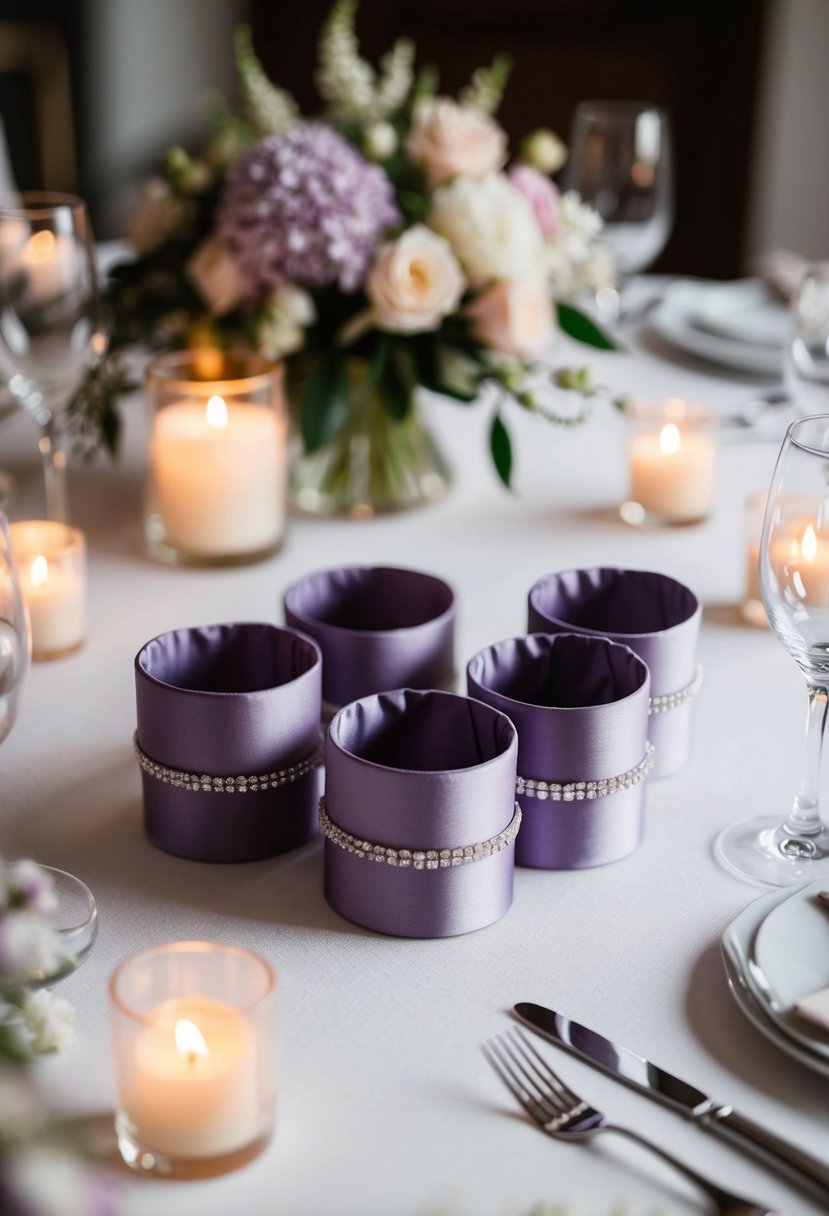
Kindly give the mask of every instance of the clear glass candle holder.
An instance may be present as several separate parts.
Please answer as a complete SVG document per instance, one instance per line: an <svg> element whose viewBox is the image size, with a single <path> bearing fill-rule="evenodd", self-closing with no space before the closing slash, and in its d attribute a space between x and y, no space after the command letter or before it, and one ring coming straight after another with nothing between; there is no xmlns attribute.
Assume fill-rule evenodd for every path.
<svg viewBox="0 0 829 1216"><path fill-rule="evenodd" d="M83 532L58 522L46 520L18 521L10 525L12 550L18 570L21 593L29 613L32 639L32 659L49 660L65 656L78 650L84 642L86 623L86 547Z"/></svg>
<svg viewBox="0 0 829 1216"><path fill-rule="evenodd" d="M255 353L197 350L165 354L152 361L147 374L147 389L151 414L148 448L148 481L145 515L145 537L150 554L167 563L207 565L243 564L270 556L281 547L285 525L287 424L282 385L282 369Z"/></svg>
<svg viewBox="0 0 829 1216"><path fill-rule="evenodd" d="M201 940L160 945L131 956L116 970L110 983L110 1011L118 1096L116 1127L120 1152L127 1165L139 1172L184 1177L206 1176L234 1169L254 1158L268 1142L273 1131L275 1097L274 972L262 958L244 949Z"/></svg>
<svg viewBox="0 0 829 1216"><path fill-rule="evenodd" d="M619 509L624 522L634 525L664 526L696 524L705 520L711 512L714 490L716 414L700 405L675 398L662 401L638 404L631 413L634 429L629 445L630 485L629 499Z"/></svg>

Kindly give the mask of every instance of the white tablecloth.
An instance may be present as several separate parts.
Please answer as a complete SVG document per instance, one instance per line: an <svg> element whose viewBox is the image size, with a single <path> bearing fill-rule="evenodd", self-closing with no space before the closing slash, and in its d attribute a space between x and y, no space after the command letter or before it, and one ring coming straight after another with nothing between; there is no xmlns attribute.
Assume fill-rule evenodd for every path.
<svg viewBox="0 0 829 1216"><path fill-rule="evenodd" d="M284 553L258 566L224 571L170 570L146 560L140 546L140 402L134 401L126 460L74 470L71 504L90 546L89 641L81 654L32 670L18 724L0 751L0 849L74 871L92 886L100 904L101 936L88 962L60 989L78 1008L79 1042L41 1069L62 1112L111 1112L115 1088L108 1044L107 981L127 953L166 940L205 937L249 946L270 960L279 974L279 1108L276 1138L265 1154L241 1172L201 1184L175 1184L125 1177L126 1211L137 1216L263 1214L517 1216L541 1201L565 1201L598 1216L626 1200L636 1212L703 1210L674 1175L620 1141L576 1147L551 1141L524 1122L486 1064L477 1045L509 1024L505 1012L519 999L550 1005L630 1046L819 1154L827 1155L828 1083L791 1061L747 1024L728 992L717 943L725 926L759 891L723 873L711 858L712 838L725 823L754 812L786 812L798 773L805 694L796 666L769 633L742 626L734 610L743 586L742 504L746 494L768 486L776 443L721 444L715 513L706 525L683 530L637 531L618 523L614 512L626 486L625 429L609 407L578 432L562 431L511 409L517 460L515 496L502 492L487 463L485 411L433 402L432 419L458 474L447 501L422 512L364 522L292 519ZM277 620L283 587L309 570L354 562L411 565L447 577L459 592L458 665L487 643L524 631L527 589L540 574L558 568L599 563L658 569L691 584L705 604L701 646L706 681L697 702L693 760L681 774L649 787L647 838L634 856L609 868L569 873L517 871L513 908L502 922L476 934L443 941L398 941L362 931L338 918L323 900L320 843L268 863L223 867L189 863L157 851L143 836L139 773L129 745L135 721L132 659L144 640L172 627L239 619ZM564 1077L588 1098L735 1188L795 1216L821 1211L762 1168L695 1128L562 1053L553 1053ZM562 344L560 361L591 361L614 389L648 396L685 395L726 411L751 397L752 386L684 363L640 336L629 353L599 356ZM24 482L17 516L41 511L33 426L21 416L0 432L0 460Z"/></svg>

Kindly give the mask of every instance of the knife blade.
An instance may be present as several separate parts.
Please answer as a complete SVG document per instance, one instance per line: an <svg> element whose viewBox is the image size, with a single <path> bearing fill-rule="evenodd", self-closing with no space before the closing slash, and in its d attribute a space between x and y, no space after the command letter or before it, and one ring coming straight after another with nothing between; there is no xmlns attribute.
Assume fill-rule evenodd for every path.
<svg viewBox="0 0 829 1216"><path fill-rule="evenodd" d="M522 1002L512 1007L517 1018L545 1038L642 1093L662 1103L755 1157L824 1202L829 1201L829 1164L822 1162L691 1085L633 1052L557 1012L532 1003Z"/></svg>

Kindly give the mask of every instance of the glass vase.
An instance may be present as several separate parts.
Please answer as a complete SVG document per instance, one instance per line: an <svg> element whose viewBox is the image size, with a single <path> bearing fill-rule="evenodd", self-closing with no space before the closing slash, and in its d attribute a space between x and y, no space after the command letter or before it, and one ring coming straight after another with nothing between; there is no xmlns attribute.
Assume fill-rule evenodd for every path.
<svg viewBox="0 0 829 1216"><path fill-rule="evenodd" d="M332 441L314 452L300 454L292 468L291 495L296 507L305 513L328 516L342 515L360 518L410 509L436 501L444 496L450 483L450 471L434 439L423 421L416 399L405 419L399 421L392 418L386 409L365 363L354 359L347 369L350 410L346 422Z"/></svg>

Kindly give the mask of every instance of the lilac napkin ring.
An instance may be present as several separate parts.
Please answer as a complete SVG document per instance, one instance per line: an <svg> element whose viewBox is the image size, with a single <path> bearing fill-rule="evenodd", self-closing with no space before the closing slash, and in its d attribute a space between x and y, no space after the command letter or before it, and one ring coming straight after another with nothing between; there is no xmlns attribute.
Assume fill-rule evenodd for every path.
<svg viewBox="0 0 829 1216"><path fill-rule="evenodd" d="M641 841L644 826L645 778L653 762L653 749L647 740L649 677L647 667L630 649L603 639L572 634L536 635L503 641L479 652L467 666L468 693L508 715L518 730L518 762L517 793L524 817L516 848L516 864L549 869L572 869L606 864L630 854Z"/></svg>
<svg viewBox="0 0 829 1216"><path fill-rule="evenodd" d="M316 815L322 780L322 752L319 735L321 658L317 644L294 631L259 622L181 629L160 635L143 646L135 661L138 730L134 742L142 774L146 834L163 850L195 861L238 862L271 857L305 843L317 833Z"/></svg>
<svg viewBox="0 0 829 1216"><path fill-rule="evenodd" d="M338 712L330 725L326 749L326 798L320 807L320 826L325 839L325 892L328 902L343 917L367 928L399 937L432 938L461 934L487 926L504 916L512 901L515 838L522 818L515 796L517 741L515 727L505 715L479 702L451 693L405 689L375 695L353 702Z"/></svg>
<svg viewBox="0 0 829 1216"><path fill-rule="evenodd" d="M330 719L339 707L366 695L401 687L450 689L455 686L454 647L455 598L452 590L442 579L416 571L387 567L346 567L308 575L287 589L283 601L286 623L316 639L323 655L323 716Z"/></svg>
<svg viewBox="0 0 829 1216"><path fill-rule="evenodd" d="M595 637L602 636L631 648L649 666L651 685L649 738L656 751L653 777L665 777L679 770L687 761L690 745L693 700L702 683L702 671L697 662L697 648L702 609L695 594L680 582L659 573L611 568L594 568L553 573L539 580L529 592L528 633L548 633L573 632Z"/></svg>

